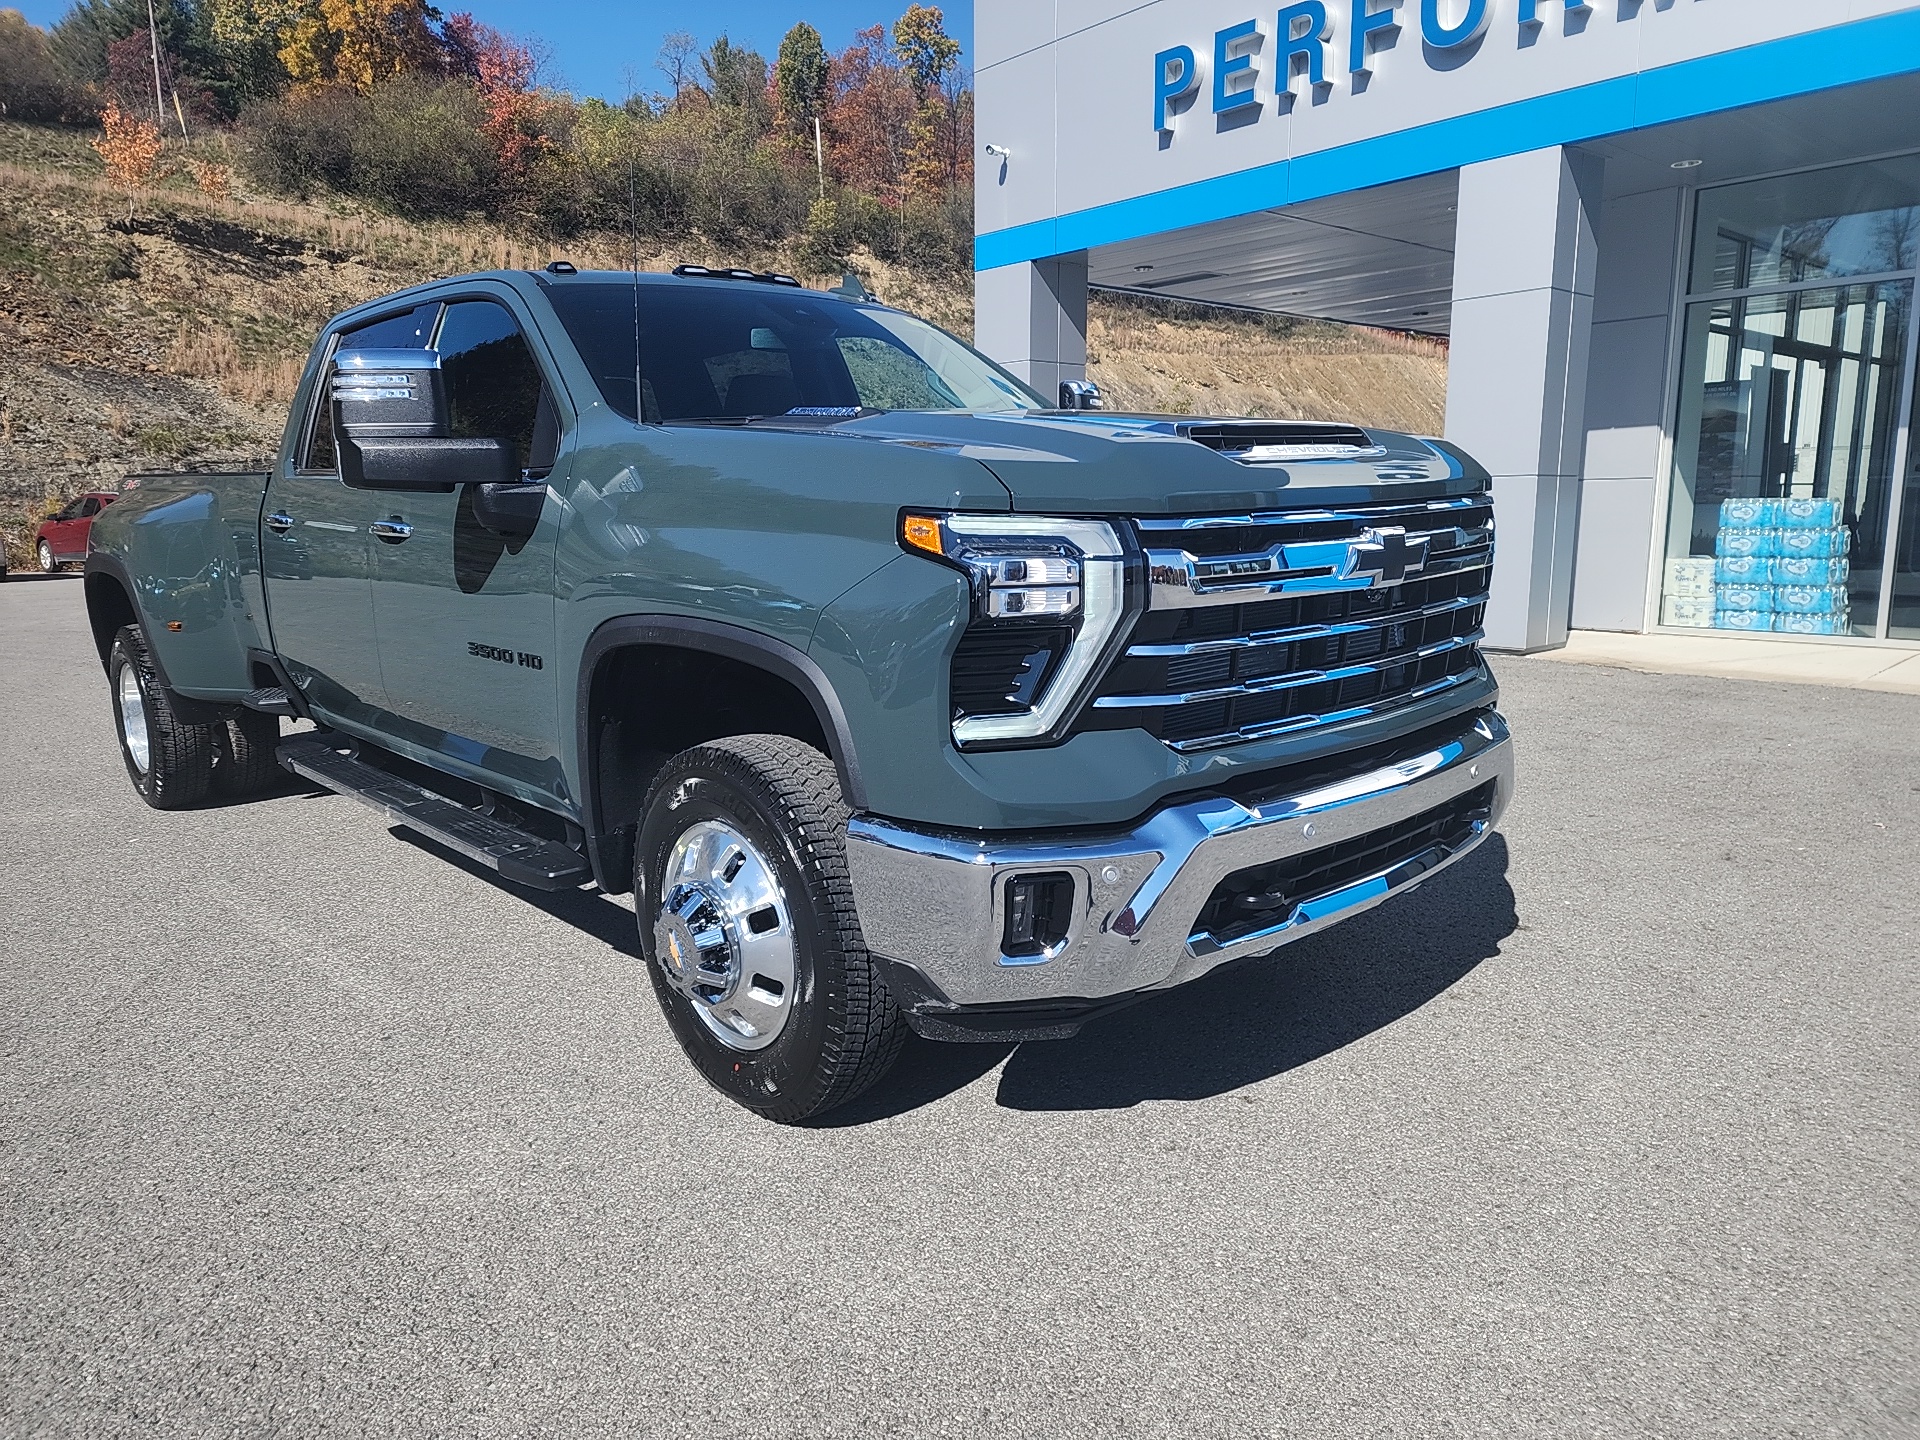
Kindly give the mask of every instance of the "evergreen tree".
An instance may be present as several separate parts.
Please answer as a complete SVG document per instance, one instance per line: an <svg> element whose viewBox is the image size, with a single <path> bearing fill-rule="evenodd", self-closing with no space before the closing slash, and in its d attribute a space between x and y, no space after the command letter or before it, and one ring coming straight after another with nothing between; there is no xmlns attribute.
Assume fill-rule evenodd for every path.
<svg viewBox="0 0 1920 1440"><path fill-rule="evenodd" d="M803 22L792 27L781 41L774 67L773 78L779 122L791 133L810 138L814 120L824 115L830 92L830 62L819 31Z"/></svg>

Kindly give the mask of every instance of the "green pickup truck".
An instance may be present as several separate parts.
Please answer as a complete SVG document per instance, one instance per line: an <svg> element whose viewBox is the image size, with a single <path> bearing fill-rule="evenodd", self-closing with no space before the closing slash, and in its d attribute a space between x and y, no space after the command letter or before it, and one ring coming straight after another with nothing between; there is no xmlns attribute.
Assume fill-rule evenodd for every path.
<svg viewBox="0 0 1920 1440"><path fill-rule="evenodd" d="M847 1101L885 1075L905 1035L1000 1041L1069 1036L1090 1018L1308 934L1424 880L1484 840L1510 798L1512 750L1479 643L1494 543L1488 475L1446 443L1340 424L1114 415L1082 384L1045 398L943 331L872 300L749 271L587 274L559 261L540 272L478 274L421 285L340 315L317 341L270 472L138 476L93 527L84 590L131 781L148 803L170 809L261 792L291 770L525 886L633 892L645 965L675 1034L706 1079L758 1114L795 1123Z"/></svg>

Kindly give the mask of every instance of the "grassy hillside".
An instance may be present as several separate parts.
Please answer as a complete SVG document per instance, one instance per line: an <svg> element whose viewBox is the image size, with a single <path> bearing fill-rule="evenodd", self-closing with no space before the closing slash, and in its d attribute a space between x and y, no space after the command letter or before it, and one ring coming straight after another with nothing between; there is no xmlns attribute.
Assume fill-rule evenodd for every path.
<svg viewBox="0 0 1920 1440"><path fill-rule="evenodd" d="M584 266L626 267L630 250L619 234L549 248L479 228L405 223L340 204L293 204L238 189L225 199L201 194L182 170L137 197L131 222L124 197L107 186L85 132L0 121L0 528L13 564L26 565L32 524L81 488L115 488L126 471L184 463L246 466L274 448L305 353L325 319L351 304L423 279L477 269L539 265L559 253ZM1114 408L1239 415L1352 419L1431 433L1441 427L1446 352L1434 342L1328 324L1226 314L1159 302L1096 295L1090 319L1090 369ZM854 262L876 294L965 335L971 330L971 287L966 276L920 273L860 254ZM646 269L687 261L792 269L793 253L682 246L640 256Z"/></svg>

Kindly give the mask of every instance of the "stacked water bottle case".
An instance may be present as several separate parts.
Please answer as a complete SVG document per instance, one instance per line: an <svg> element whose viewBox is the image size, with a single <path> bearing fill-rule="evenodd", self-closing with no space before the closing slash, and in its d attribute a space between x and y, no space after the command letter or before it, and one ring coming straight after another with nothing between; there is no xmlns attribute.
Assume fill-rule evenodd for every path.
<svg viewBox="0 0 1920 1440"><path fill-rule="evenodd" d="M1838 503L1830 499L1732 499L1722 503L1714 557L1669 560L1662 619L1663 624L1806 635L1844 635L1850 624L1848 586L1850 535L1841 523Z"/></svg>

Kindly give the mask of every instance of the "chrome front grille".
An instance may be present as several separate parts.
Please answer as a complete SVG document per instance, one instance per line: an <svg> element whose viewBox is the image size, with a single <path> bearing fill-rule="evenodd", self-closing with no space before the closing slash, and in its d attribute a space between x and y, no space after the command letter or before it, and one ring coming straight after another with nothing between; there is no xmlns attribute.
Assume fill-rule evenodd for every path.
<svg viewBox="0 0 1920 1440"><path fill-rule="evenodd" d="M1239 516L1135 521L1150 573L1150 602L1125 651L1105 678L1082 722L1085 728L1145 728L1179 750L1192 750L1341 723L1418 701L1475 678L1493 548L1492 504L1486 495L1432 501Z"/></svg>

